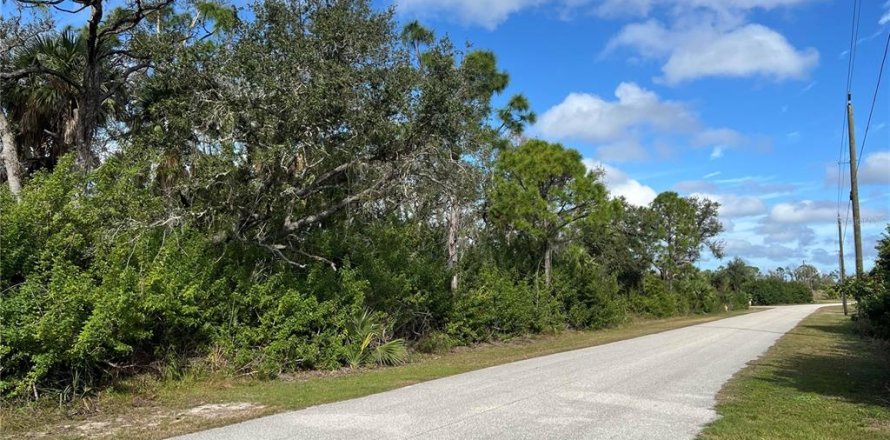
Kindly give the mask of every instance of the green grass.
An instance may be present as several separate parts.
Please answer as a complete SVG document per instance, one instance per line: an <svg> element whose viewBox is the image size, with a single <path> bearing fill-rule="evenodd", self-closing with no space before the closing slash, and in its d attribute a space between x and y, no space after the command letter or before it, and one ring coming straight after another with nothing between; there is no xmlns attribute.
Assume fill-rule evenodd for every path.
<svg viewBox="0 0 890 440"><path fill-rule="evenodd" d="M444 354L415 356L410 363L403 366L368 370L308 373L285 380L260 380L247 377L236 378L223 376L195 377L162 382L148 376L129 379L96 396L62 407L46 402L0 409L0 436L7 438L103 438L156 439L232 423L259 416L372 394L420 382L514 361L608 343L724 318L747 311L636 322L622 327L597 331L568 331L553 335L543 335L518 339L508 342L456 349ZM201 404L243 402L257 405L244 409L197 415L189 411Z"/></svg>
<svg viewBox="0 0 890 440"><path fill-rule="evenodd" d="M840 307L826 307L816 312L783 337L761 358L740 372L726 384L718 397L717 411L721 418L706 428L699 438L708 440L723 439L768 439L845 440L890 439L890 352L886 343L862 338L854 333L853 323L843 315Z"/></svg>

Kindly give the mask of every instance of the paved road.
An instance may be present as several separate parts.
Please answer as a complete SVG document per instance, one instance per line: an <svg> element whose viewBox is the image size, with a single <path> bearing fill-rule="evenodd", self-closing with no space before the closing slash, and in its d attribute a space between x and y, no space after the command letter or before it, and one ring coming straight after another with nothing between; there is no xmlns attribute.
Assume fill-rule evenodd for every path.
<svg viewBox="0 0 890 440"><path fill-rule="evenodd" d="M527 360L471 372L365 397L262 418L182 437L189 440L258 439L588 439L693 439L704 425L715 419L715 395L724 383L748 362L759 357L783 334L822 305L802 305L781 307L610 344Z"/></svg>

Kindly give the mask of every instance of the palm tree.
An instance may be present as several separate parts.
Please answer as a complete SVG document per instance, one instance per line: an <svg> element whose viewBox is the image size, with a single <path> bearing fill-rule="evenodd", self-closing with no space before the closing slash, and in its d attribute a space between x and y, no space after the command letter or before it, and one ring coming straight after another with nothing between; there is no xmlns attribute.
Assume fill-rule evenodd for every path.
<svg viewBox="0 0 890 440"><path fill-rule="evenodd" d="M78 122L77 102L78 90L76 84L69 83L54 75L34 75L4 84L3 97L3 106L16 129L16 140L25 157L36 162L27 167L32 169L47 160L53 160L68 151L73 142L74 128ZM58 34L38 37L15 54L12 63L14 69L35 65L40 65L66 74L70 77L76 77L83 67L83 40L69 30Z"/></svg>
<svg viewBox="0 0 890 440"><path fill-rule="evenodd" d="M416 20L407 24L403 29L401 35L401 39L404 44L413 46L418 63L421 63L421 56L420 49L421 45L431 45L435 40L434 33L423 26Z"/></svg>
<svg viewBox="0 0 890 440"><path fill-rule="evenodd" d="M77 137L78 128L82 121L80 111L83 87L78 80L82 78L86 63L86 47L83 37L69 28L61 32L38 37L23 46L13 54L10 64L11 71L36 66L59 73L50 75L31 75L2 82L0 90L3 99L0 105L8 120L6 127L0 126L5 145L8 139L14 140L26 174L42 168L52 168L59 157L78 146ZM116 111L116 102L121 92L114 95L100 104L97 120L101 127ZM105 62L102 68L102 78L114 79L118 71ZM77 151L79 159L95 163L95 154L91 148L86 151ZM102 85L100 92L105 95L108 85Z"/></svg>

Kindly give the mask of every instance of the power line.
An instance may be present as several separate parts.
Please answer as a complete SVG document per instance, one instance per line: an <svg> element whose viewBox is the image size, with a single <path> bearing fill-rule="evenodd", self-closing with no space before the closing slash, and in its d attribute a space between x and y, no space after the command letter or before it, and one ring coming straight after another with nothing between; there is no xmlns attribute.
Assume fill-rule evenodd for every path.
<svg viewBox="0 0 890 440"><path fill-rule="evenodd" d="M876 100L879 90L883 73L885 62L887 57L888 49L890 46L890 33L888 33L888 37L885 43L885 46L876 83L870 110L861 146L860 145L859 156L857 159L857 169L862 160L863 153L866 143L875 106Z"/></svg>
<svg viewBox="0 0 890 440"><path fill-rule="evenodd" d="M844 112L842 122L841 138L838 163L838 191L837 210L838 216L840 216L841 196L845 187L846 171L844 165L850 160L844 161L846 151L848 147L845 134L847 133L847 111L846 106L847 100L851 93L853 76L855 67L855 60L859 27L859 22L861 7L860 0L853 0L852 5L851 24L850 43L848 51L848 66L844 98ZM848 197L848 201L846 209L842 239L846 241L851 206L851 202Z"/></svg>
<svg viewBox="0 0 890 440"><path fill-rule="evenodd" d="M850 93L854 69L858 35L859 27L859 21L861 9L861 4L859 0L854 0L852 3L853 11L851 29L851 35L849 51L848 71L847 78L847 92Z"/></svg>

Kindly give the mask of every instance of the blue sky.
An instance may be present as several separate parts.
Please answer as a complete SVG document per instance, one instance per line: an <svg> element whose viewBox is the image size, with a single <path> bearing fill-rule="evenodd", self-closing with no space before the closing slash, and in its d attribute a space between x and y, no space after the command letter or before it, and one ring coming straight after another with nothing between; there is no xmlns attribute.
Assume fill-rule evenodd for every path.
<svg viewBox="0 0 890 440"><path fill-rule="evenodd" d="M826 270L837 270L836 212L846 215L847 183L838 209L837 160L847 141L843 131L844 103L853 10L851 0L403 0L395 3L380 0L379 7L395 6L400 21L416 19L460 45L468 41L476 48L493 50L512 79L507 95L523 92L530 100L540 119L527 135L560 142L582 152L590 166L604 168L607 185L633 203L645 204L658 192L669 190L712 197L724 204L720 214L728 231L723 235L728 256L739 256L765 269L808 262ZM888 67L875 106L860 172L866 269L873 264L875 246L890 216L890 72ZM852 83L858 141L861 145L890 23L890 1L862 0ZM852 225L848 226L846 244L848 273L853 271ZM713 267L721 262L708 259L702 266Z"/></svg>

